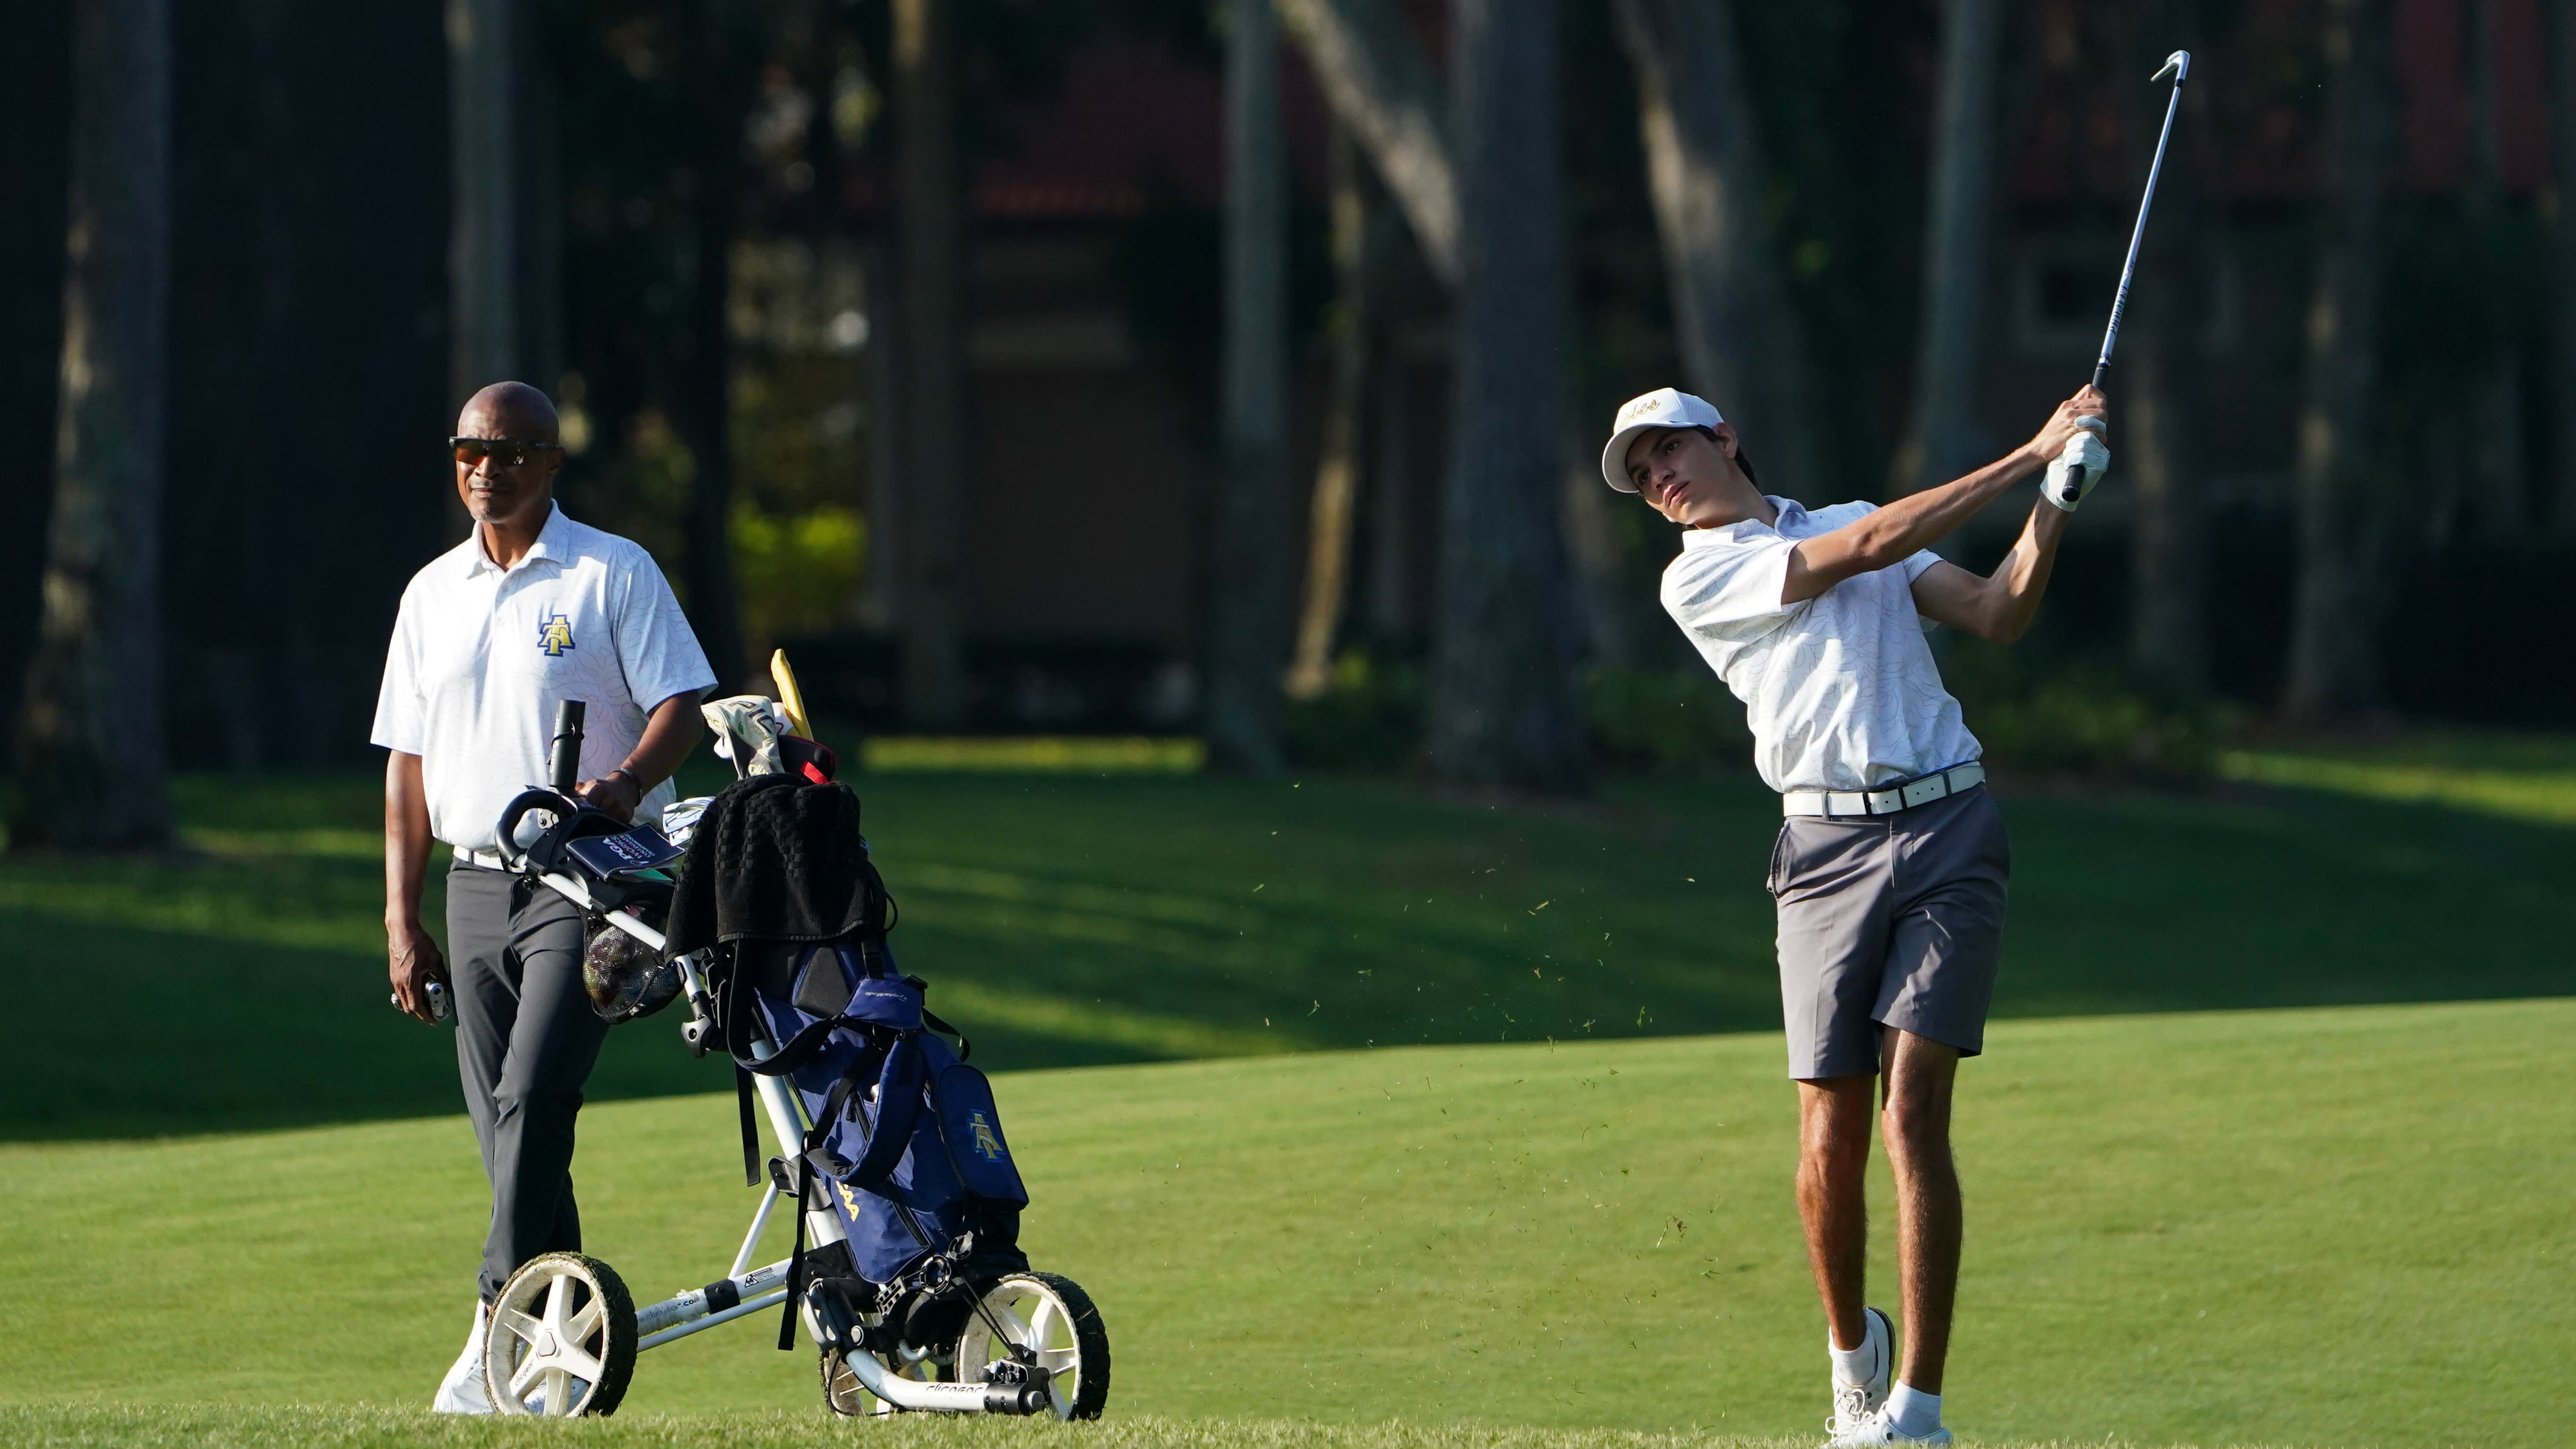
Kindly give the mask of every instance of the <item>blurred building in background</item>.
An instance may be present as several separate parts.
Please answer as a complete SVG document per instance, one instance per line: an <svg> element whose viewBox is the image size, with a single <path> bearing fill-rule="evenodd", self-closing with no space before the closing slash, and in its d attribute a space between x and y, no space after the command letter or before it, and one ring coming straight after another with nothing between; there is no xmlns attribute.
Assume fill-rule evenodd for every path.
<svg viewBox="0 0 2576 1449"><path fill-rule="evenodd" d="M919 454L905 352L895 3L529 0L517 146L523 370L565 407L568 511L651 545L737 662L790 645L828 713L875 730L907 725L905 482ZM179 9L166 524L167 699L178 764L243 769L357 758L401 582L462 532L441 447L454 412L452 32L432 0L347 9L309 0L204 0ZM967 729L1185 731L1195 718L1217 409L1225 152L1222 54L1200 4L999 0L956 12L956 183L963 206L958 578ZM2371 617L2394 706L2423 713L2566 723L2576 686L2531 687L2472 644L2440 643L2468 613L2562 618L2576 502L2553 491L2550 97L2538 0L2403 0L2382 355L2386 463ZM2182 620L2193 687L2268 706L2286 669L2297 430L2320 189L2320 4L2254 0L2208 33L2156 223L2193 300L2163 328L2163 407L2190 420L2165 453L2187 460ZM1771 170L1764 201L1807 344L1811 475L1764 482L1812 501L1888 495L1904 468L1944 4L1931 0L1738 9ZM2003 5L1995 176L1971 438L1989 456L2011 445L2089 374L2143 168L2136 112L2165 41L2063 0ZM1579 497L1598 426L1621 398L1682 377L1638 135L1636 94L1606 0L1561 5L1570 261L1564 292L1527 305L1568 308L1569 510L1599 664L1649 672L1688 664L1652 599L1671 536L1626 500ZM1422 657L1434 604L1449 374L1446 290L1399 223L1375 255L1336 689L1379 689ZM5 101L24 160L0 182L0 340L12 385L0 400L0 493L14 521L43 517L60 328L62 67L34 61ZM1302 571L1337 333L1349 320L1329 244L1336 119L1295 46L1284 56L1281 118L1293 172L1290 560ZM2062 657L2124 658L2132 647L2141 491L2115 476L2076 529L2050 611ZM0 692L23 676L42 529L12 526L0 575ZM63 52L68 3L32 5L31 54ZM1398 5L1435 66L1444 53L1441 5ZM2134 396L2133 333L2112 376L2118 407ZM1962 540L1963 562L2002 547L2002 531Z"/></svg>

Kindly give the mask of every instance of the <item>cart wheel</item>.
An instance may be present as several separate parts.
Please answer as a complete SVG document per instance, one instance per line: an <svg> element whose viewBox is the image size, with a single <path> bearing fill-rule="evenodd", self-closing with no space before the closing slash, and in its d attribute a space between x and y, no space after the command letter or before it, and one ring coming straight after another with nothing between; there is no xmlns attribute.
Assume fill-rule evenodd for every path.
<svg viewBox="0 0 2576 1449"><path fill-rule="evenodd" d="M826 1406L834 1415L844 1417L880 1416L886 1414L888 1406L868 1391L849 1367L844 1355L828 1347L819 1350L821 1387Z"/></svg>
<svg viewBox="0 0 2576 1449"><path fill-rule="evenodd" d="M531 1260L510 1277L493 1308L485 1348L484 1371L488 1395L499 1413L559 1417L614 1413L630 1382L637 1351L637 1323L631 1295L617 1274L602 1261L574 1253L551 1253Z"/></svg>
<svg viewBox="0 0 2576 1449"><path fill-rule="evenodd" d="M821 1352L820 1372L825 1402L834 1414L846 1417L886 1417L907 1411L876 1397L858 1379L843 1356L826 1347ZM924 1382L949 1381L954 1375L935 1358L926 1358L888 1366L894 1376Z"/></svg>
<svg viewBox="0 0 2576 1449"><path fill-rule="evenodd" d="M857 1378L842 1354L825 1347L821 1352L820 1370L824 1400L831 1412L841 1417L887 1417L906 1411L877 1397ZM917 1367L902 1375L915 1378L929 1377Z"/></svg>
<svg viewBox="0 0 2576 1449"><path fill-rule="evenodd" d="M1013 1356L996 1338L996 1328L1011 1346L1029 1350L1036 1364L1051 1370L1050 1393L1056 1418L1094 1420L1102 1414L1110 1379L1110 1351L1097 1307L1074 1281L1058 1275L1032 1272L1003 1277L986 1292L963 1330L955 1358L956 1377L963 1382L985 1382L992 1363Z"/></svg>

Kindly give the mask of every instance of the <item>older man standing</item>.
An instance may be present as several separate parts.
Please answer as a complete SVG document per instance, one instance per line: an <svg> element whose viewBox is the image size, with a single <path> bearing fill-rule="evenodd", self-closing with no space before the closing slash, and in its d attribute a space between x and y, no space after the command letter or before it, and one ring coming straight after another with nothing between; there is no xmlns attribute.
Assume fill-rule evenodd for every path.
<svg viewBox="0 0 2576 1449"><path fill-rule="evenodd" d="M390 977L396 1004L423 1021L435 1021L428 986L447 982L455 1000L460 1076L493 1198L473 1332L433 1399L438 1412L493 1413L480 1368L489 1307L510 1275L533 1256L581 1247L570 1170L581 1092L607 1032L582 989L583 920L573 906L504 870L493 829L510 798L547 777L548 734L558 701L588 703L579 792L593 804L623 818L655 818L672 793L667 780L701 733L697 699L717 681L662 574L642 547L566 518L551 496L562 458L555 408L537 388L506 381L482 389L466 405L451 443L457 490L475 523L466 540L419 571L402 595L371 739L389 752L386 780L386 912ZM420 918L421 889L433 838L452 847L446 909L452 967Z"/></svg>

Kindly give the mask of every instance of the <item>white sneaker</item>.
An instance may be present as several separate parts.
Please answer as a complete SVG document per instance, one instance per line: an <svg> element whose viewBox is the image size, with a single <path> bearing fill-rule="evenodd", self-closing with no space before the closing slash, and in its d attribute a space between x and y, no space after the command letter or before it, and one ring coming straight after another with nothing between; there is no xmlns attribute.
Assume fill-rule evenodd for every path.
<svg viewBox="0 0 2576 1449"><path fill-rule="evenodd" d="M488 1306L477 1299L474 1322L465 1347L440 1384L431 1407L434 1414L493 1415L496 1411L487 1394L483 1367L488 1321Z"/></svg>
<svg viewBox="0 0 2576 1449"><path fill-rule="evenodd" d="M1936 1426L1927 1434L1919 1436L1909 1435L1899 1429L1883 1406L1854 1425L1828 1424L1830 1437L1822 1449L1874 1449L1878 1446L1914 1445L1951 1445L1954 1437L1946 1427Z"/></svg>
<svg viewBox="0 0 2576 1449"><path fill-rule="evenodd" d="M1827 1421L1828 1434L1839 1434L1859 1427L1879 1410L1891 1392L1893 1361L1892 1323L1881 1309L1865 1308L1865 1346L1875 1348L1876 1371L1866 1383L1846 1384L1837 1378L1833 1382L1834 1413Z"/></svg>

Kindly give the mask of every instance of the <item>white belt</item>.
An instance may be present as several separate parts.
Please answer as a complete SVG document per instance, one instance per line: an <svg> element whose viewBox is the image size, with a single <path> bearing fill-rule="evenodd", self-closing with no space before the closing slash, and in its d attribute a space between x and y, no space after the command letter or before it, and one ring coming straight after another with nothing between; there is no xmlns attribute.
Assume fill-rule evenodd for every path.
<svg viewBox="0 0 2576 1449"><path fill-rule="evenodd" d="M471 850L461 847L455 847L453 853L457 862L485 869L508 872L511 868L498 852Z"/></svg>
<svg viewBox="0 0 2576 1449"><path fill-rule="evenodd" d="M1858 817L1890 814L1958 794L1982 784L1987 776L1980 763L1973 762L1873 791L1855 792L1800 791L1782 795L1785 816Z"/></svg>

